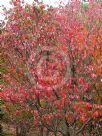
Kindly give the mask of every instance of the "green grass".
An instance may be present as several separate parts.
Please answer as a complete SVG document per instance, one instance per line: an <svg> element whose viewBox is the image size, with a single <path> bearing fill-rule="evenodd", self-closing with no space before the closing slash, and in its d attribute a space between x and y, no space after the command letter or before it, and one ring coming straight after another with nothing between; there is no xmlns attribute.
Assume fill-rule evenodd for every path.
<svg viewBox="0 0 102 136"><path fill-rule="evenodd" d="M5 131L5 132L0 133L0 136L15 136L15 134L9 131Z"/></svg>

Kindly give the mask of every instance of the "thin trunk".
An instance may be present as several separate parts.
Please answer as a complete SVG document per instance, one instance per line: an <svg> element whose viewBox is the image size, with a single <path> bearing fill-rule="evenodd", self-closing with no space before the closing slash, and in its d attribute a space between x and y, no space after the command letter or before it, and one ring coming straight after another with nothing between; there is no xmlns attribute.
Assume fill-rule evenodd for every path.
<svg viewBox="0 0 102 136"><path fill-rule="evenodd" d="M17 125L16 130L16 136L26 136L27 135L27 131L25 127L24 126L18 127Z"/></svg>
<svg viewBox="0 0 102 136"><path fill-rule="evenodd" d="M0 123L0 133L2 133L3 129L2 125Z"/></svg>

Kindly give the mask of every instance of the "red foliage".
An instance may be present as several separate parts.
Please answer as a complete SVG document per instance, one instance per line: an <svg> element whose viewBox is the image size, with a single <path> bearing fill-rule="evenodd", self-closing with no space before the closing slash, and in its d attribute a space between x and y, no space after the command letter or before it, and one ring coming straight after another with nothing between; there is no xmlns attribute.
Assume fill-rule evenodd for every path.
<svg viewBox="0 0 102 136"><path fill-rule="evenodd" d="M97 118L101 116L102 108L100 104L95 104L94 97L92 93L89 89L92 83L93 79L92 74L94 74L93 67L93 51L97 45L101 46L100 37L102 33L98 35L98 33L102 32L102 27L99 27L101 22L102 17L100 12L101 8L101 3L89 2L89 5L85 8L81 8L80 2L73 2L66 6L61 8L54 8L50 7L46 11L44 5L37 5L39 6L31 5L23 5L18 1L12 1L14 6L8 13L7 16L8 21L7 22L3 34L1 35L0 42L2 43L2 47L5 48L5 53L9 58L12 63L8 69L12 68L11 72L16 73L20 73L21 78L23 76L22 80L26 80L25 86L18 85L14 87L9 85L4 89L0 95L6 102L20 103L21 108L22 107L26 109L27 105L32 112L34 120L34 124L37 129L43 126L44 128L48 129L46 125L50 125L50 129L53 129L53 122L56 120L62 119L61 121L65 120L66 127L73 126L73 121L76 125L75 131L80 128L79 123L85 123L88 119L92 119ZM60 127L59 129L60 123L54 125L58 126L58 132L64 131ZM18 114L19 110L17 108L16 113ZM9 75L4 75L10 79ZM23 63L23 67L19 66Z"/></svg>

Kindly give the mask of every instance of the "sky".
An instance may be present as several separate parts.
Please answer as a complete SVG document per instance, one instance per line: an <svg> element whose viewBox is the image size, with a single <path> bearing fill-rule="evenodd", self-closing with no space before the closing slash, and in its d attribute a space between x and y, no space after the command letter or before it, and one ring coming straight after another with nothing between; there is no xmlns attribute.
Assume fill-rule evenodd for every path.
<svg viewBox="0 0 102 136"><path fill-rule="evenodd" d="M10 3L9 5L10 0L0 0L0 6L3 5L8 9L10 8ZM50 5L56 6L58 2L58 0L43 0L44 3ZM4 17L1 15L2 10L1 6L0 9L0 19L1 21ZM33 0L24 0L25 2L29 3L29 4L33 2ZM64 1L66 0L62 0Z"/></svg>

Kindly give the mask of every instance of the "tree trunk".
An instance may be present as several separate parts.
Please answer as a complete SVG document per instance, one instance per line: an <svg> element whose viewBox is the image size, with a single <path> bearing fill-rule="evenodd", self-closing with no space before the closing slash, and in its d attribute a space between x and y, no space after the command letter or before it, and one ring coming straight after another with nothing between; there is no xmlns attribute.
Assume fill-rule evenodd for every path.
<svg viewBox="0 0 102 136"><path fill-rule="evenodd" d="M16 136L26 136L27 134L27 128L26 130L25 126L22 126L18 127L17 125L16 130Z"/></svg>
<svg viewBox="0 0 102 136"><path fill-rule="evenodd" d="M3 128L1 124L0 125L0 133L2 133Z"/></svg>

